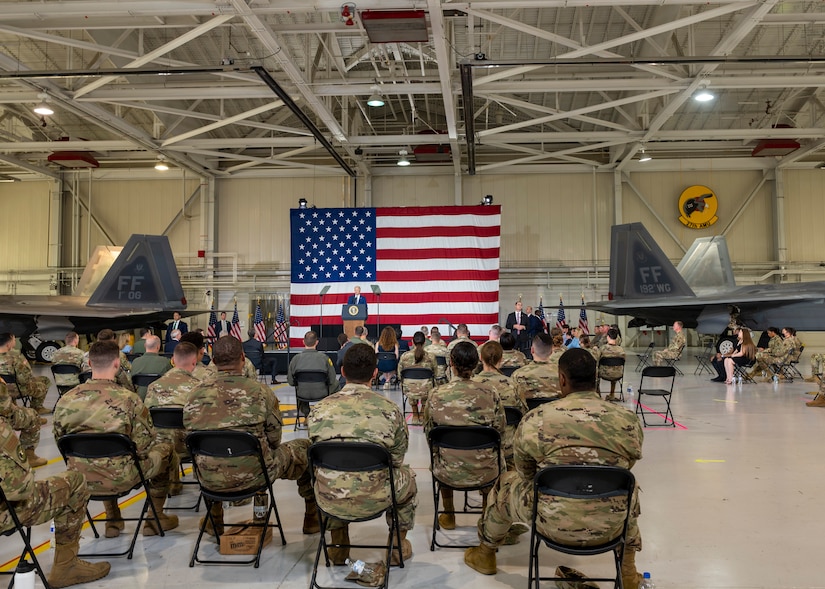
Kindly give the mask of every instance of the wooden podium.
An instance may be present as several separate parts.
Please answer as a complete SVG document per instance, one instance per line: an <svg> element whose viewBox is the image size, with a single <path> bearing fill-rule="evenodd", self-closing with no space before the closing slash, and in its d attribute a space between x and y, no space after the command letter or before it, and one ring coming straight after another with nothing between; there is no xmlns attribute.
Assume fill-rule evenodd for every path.
<svg viewBox="0 0 825 589"><path fill-rule="evenodd" d="M344 304L342 306L341 315L345 334L350 338L355 337L355 328L359 326L364 326L367 316L367 306L364 304Z"/></svg>

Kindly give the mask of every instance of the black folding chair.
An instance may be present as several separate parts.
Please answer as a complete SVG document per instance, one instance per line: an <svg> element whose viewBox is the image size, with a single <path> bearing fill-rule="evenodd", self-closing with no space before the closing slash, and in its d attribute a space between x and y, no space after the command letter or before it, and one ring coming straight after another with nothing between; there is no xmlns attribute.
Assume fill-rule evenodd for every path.
<svg viewBox="0 0 825 589"><path fill-rule="evenodd" d="M528 411L530 411L541 405L545 403L552 402L558 399L560 397L551 397L553 398L545 397L534 397L526 399L526 404L528 408Z"/></svg>
<svg viewBox="0 0 825 589"><path fill-rule="evenodd" d="M632 498L636 480L629 470L620 467L593 465L557 465L544 468L535 475L534 482L528 588L540 589L540 581L565 581L572 585L571 580L558 577L541 577L539 567L539 549L542 544L556 551L577 556L588 556L612 552L614 559L615 577L587 578L582 582L612 582L615 588L622 589L621 564L626 546L627 532L631 515ZM551 501L581 500L601 503L624 497L624 521L615 535L594 546L587 546L559 541L537 529L538 511L541 503Z"/></svg>
<svg viewBox="0 0 825 589"><path fill-rule="evenodd" d="M84 371L86 372L81 372L78 376L78 377L80 384L83 384L89 380L92 376L92 372L88 371Z"/></svg>
<svg viewBox="0 0 825 589"><path fill-rule="evenodd" d="M158 406L149 408L150 414L155 428L163 430L173 430L179 432L186 432L183 421L183 408L178 406ZM198 485L197 480L183 480L185 476L184 463L192 464L191 456L179 454L181 483L187 485ZM185 506L173 507L168 505L164 506L166 510L185 510L194 509L195 512L199 512L199 508L201 501L201 497L199 493L196 503L190 506Z"/></svg>
<svg viewBox="0 0 825 589"><path fill-rule="evenodd" d="M136 391L143 389L143 393L142 397L145 397L147 387L160 378L163 374L150 373L152 374L135 374L131 375L131 381Z"/></svg>
<svg viewBox="0 0 825 589"><path fill-rule="evenodd" d="M51 367L51 371L56 382L57 380L57 375L74 375L77 379L79 385L79 376L81 372L81 368L79 366L72 364L53 364ZM66 385L56 385L59 397L58 398L76 386L76 384Z"/></svg>
<svg viewBox="0 0 825 589"><path fill-rule="evenodd" d="M295 384L296 406L296 415L293 432L299 429L307 429L307 414L302 415L300 410L302 402L310 406L329 395L327 382L328 374L326 370L318 370L316 371L301 371L294 374ZM322 387L324 391L323 396L318 396L318 393ZM300 424L303 418L303 425Z"/></svg>
<svg viewBox="0 0 825 589"><path fill-rule="evenodd" d="M439 514L482 514L481 510L469 507L466 500L462 510L445 511L439 509L440 493L442 488L450 489L461 492L480 491L488 490L494 485L501 473L506 470L501 451L501 441L499 432L491 426L437 426L428 432L434 507L434 519L430 550L434 551L436 547L467 548L476 544L442 544L437 541L437 533L440 528L438 520ZM438 477L433 467L441 450L475 452L486 451L496 456L497 471L482 484L469 484L447 480Z"/></svg>
<svg viewBox="0 0 825 589"><path fill-rule="evenodd" d="M649 366L643 369L641 380L639 386L635 412L642 417L644 427L676 427L671 408L671 400L676 372L676 368L672 366ZM658 397L664 400L666 404L663 423L658 423L648 424L646 421L646 415L642 403L643 396ZM670 384L669 388L654 388L649 386L645 387L645 378L649 379L670 379ZM646 413L647 415L656 413L651 410ZM668 424L668 416L671 420Z"/></svg>
<svg viewBox="0 0 825 589"><path fill-rule="evenodd" d="M259 567L265 536L268 528L278 528L283 546L286 542L263 452L258 438L249 432L229 430L216 430L214 431L193 431L186 436L186 443L193 461L193 465L207 512L202 521L189 566L194 567L195 563L212 564L243 565L254 564L255 569ZM244 560L217 559L202 559L198 557L199 547L207 525L212 524L219 545L221 534L220 529L212 517L211 508L214 503L226 501L233 502L251 497L260 492L267 492L269 496L269 506L263 522L243 522L244 526L261 528L256 554L253 558ZM256 468L247 475L248 486L239 489L229 490L222 488L203 476L199 469L199 459L215 459L225 461L227 465L233 461L253 457L257 463ZM270 525L270 518L274 515L276 523ZM228 527L236 524L224 524Z"/></svg>
<svg viewBox="0 0 825 589"><path fill-rule="evenodd" d="M445 371L448 366L447 358L444 356L440 356L436 355L435 357L437 366L441 367L445 367ZM442 377L436 377L436 385L444 384L449 381L446 375Z"/></svg>
<svg viewBox="0 0 825 589"><path fill-rule="evenodd" d="M597 373L599 377L598 384L600 385L601 380L605 380L609 382L619 382L619 395L620 401L624 401L624 386L623 382L624 372L624 367L626 362L626 358L622 357L609 356L609 357L600 357L598 364L599 369ZM622 367L622 373L619 379L609 379L601 376L601 367L609 368L614 367ZM597 386L598 391L600 395L600 386Z"/></svg>
<svg viewBox="0 0 825 589"><path fill-rule="evenodd" d="M637 372L641 371L644 367L649 366L652 354L654 350L655 346L653 342L651 342L643 354L636 354L638 361L635 370Z"/></svg>
<svg viewBox="0 0 825 589"><path fill-rule="evenodd" d="M505 411L506 419L506 424L509 426L518 426L523 416L521 410L515 407L504 407Z"/></svg>
<svg viewBox="0 0 825 589"><path fill-rule="evenodd" d="M393 374L397 373L398 362L398 358L396 358L395 352L378 352L377 357L378 365L380 366L382 361L385 362L394 362L394 367L392 370L386 371L379 370L378 379L376 379L376 385L380 380L381 375L384 372L392 372ZM389 383L394 390L398 383L398 379L394 376Z"/></svg>
<svg viewBox="0 0 825 589"><path fill-rule="evenodd" d="M23 526L20 521L12 504L7 501L5 494L0 485L0 505L4 506L8 512L15 526L1 533L0 536L11 536L18 532L25 545L18 561L22 561L28 557L30 557L35 568L46 589L50 589L50 586L35 553L35 551L31 544L31 526ZM7 575L13 575L8 586L11 589L14 585L14 576L15 570L3 571L0 574Z"/></svg>
<svg viewBox="0 0 825 589"><path fill-rule="evenodd" d="M411 380L430 381L431 389L434 385L435 381L434 373L430 368L422 367L410 367L402 370L401 375L402 405L402 411L406 416L406 409L407 399L405 385L405 380Z"/></svg>
<svg viewBox="0 0 825 589"><path fill-rule="evenodd" d="M715 357L716 352L713 339L710 339L708 344L701 353L694 356L698 364L694 371L694 375L701 375L705 372L712 375L717 374L710 361Z"/></svg>
<svg viewBox="0 0 825 589"><path fill-rule="evenodd" d="M511 377L514 372L519 368L521 367L518 366L504 366L499 369L502 374L508 377Z"/></svg>
<svg viewBox="0 0 825 589"><path fill-rule="evenodd" d="M666 366L673 367L678 375L683 376L682 372L676 364L676 362L680 361L682 354L684 350L685 346L683 344L678 350L676 355L672 358L663 358Z"/></svg>
<svg viewBox="0 0 825 589"><path fill-rule="evenodd" d="M381 498L371 496L368 501L376 506L376 511L364 517L343 520L349 523L354 523L374 520L389 511L391 521L389 539L386 544L331 544L326 541L326 530L330 518L342 519L341 515L333 515L325 512L319 504L320 537L313 567L310 586L311 589L350 589L351 585L333 587L320 585L317 580L318 567L322 552L324 556L326 567L330 567L328 548L332 547L374 549L386 549L385 560L386 572L382 586L387 589L392 554L395 549L399 558L400 568L404 567L400 527L394 477L392 458L388 450L378 444L362 442L324 441L313 444L308 451L308 459L314 489L318 468L327 471L372 473L374 478L385 477L387 481L388 496Z"/></svg>
<svg viewBox="0 0 825 589"><path fill-rule="evenodd" d="M785 378L788 382L792 382L796 378L802 379L803 376L796 367L798 363L805 346L803 345L798 349L794 348L790 350L782 360L782 361L771 366L771 369L775 374L780 375Z"/></svg>
<svg viewBox="0 0 825 589"><path fill-rule="evenodd" d="M7 385L12 385L16 388L18 392L18 396L23 406L27 407L31 406L31 400L30 396L24 394L17 385L16 373L9 373L5 374L0 374L0 376Z"/></svg>
<svg viewBox="0 0 825 589"><path fill-rule="evenodd" d="M142 488L145 493L145 498L139 517L135 518L122 517L123 521L133 521L138 522L128 549L121 552L84 554L83 557L116 557L125 555L128 559L132 558L137 537L150 509L161 536L165 535L159 519L159 515L151 501L149 482L142 470L135 443L126 435L118 433L84 433L64 435L57 440L57 446L68 467L83 473L83 463L77 461L110 459L124 457L129 457L138 476L134 484L109 493L93 493L89 500L102 501L115 501L129 494L134 490ZM87 508L87 516L95 538L101 537ZM96 521L108 521L107 517Z"/></svg>
<svg viewBox="0 0 825 589"><path fill-rule="evenodd" d="M755 382L749 374L749 370L754 367L755 361L752 361L748 364L744 365L740 365L734 362L734 369L733 376L734 380L741 379L741 383L749 383L754 384Z"/></svg>

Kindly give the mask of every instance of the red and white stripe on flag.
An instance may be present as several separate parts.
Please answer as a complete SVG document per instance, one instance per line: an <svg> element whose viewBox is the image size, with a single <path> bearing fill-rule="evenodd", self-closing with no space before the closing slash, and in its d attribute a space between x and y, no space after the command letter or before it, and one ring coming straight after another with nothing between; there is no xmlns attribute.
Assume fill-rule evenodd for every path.
<svg viewBox="0 0 825 589"><path fill-rule="evenodd" d="M489 327L498 322L500 231L501 215L500 206L461 206L457 207L404 207L341 209L292 209L291 214L292 264L290 328L291 345L300 347L303 335L319 322L322 309L325 325L342 325L341 308L356 285L360 286L369 306L368 332L374 338L379 311L381 325L400 324L405 336L409 337L423 325L440 325L443 335L449 332L446 323L467 323L472 335L486 337ZM323 310L319 293L324 286L331 286L323 300ZM380 298L372 293L371 284L381 289Z"/></svg>

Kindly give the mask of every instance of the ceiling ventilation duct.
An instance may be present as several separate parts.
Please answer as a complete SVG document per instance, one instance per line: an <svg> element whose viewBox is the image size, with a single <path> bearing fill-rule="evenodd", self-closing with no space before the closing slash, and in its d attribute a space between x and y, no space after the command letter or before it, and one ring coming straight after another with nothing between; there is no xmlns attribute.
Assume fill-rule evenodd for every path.
<svg viewBox="0 0 825 589"><path fill-rule="evenodd" d="M429 38L426 20L426 12L422 10L399 10L377 11L366 10L360 12L361 21L367 33L369 40L374 43L413 42L427 42Z"/></svg>

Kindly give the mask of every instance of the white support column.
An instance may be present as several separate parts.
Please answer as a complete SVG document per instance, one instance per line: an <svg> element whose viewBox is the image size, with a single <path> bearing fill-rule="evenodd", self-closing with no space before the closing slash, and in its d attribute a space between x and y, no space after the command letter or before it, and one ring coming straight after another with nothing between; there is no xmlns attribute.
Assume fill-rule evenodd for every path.
<svg viewBox="0 0 825 589"><path fill-rule="evenodd" d="M613 220L613 224L623 224L623 198L622 173L619 169L614 169L613 174L613 199L614 203Z"/></svg>
<svg viewBox="0 0 825 589"><path fill-rule="evenodd" d="M774 222L773 227L776 260L780 263L783 269L787 261L787 249L786 240L784 204L784 173L781 168L777 168L775 172L773 196L774 198L774 213L773 218ZM782 275L779 276L781 281Z"/></svg>
<svg viewBox="0 0 825 589"><path fill-rule="evenodd" d="M453 175L454 181L454 204L457 206L462 205L463 197L463 181L462 176L459 172Z"/></svg>
<svg viewBox="0 0 825 589"><path fill-rule="evenodd" d="M49 242L47 256L47 266L51 268L62 266L62 241L64 233L62 229L62 179L55 179L51 180L50 195L49 217L48 226L48 236Z"/></svg>

